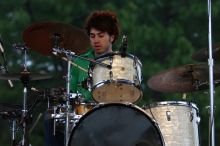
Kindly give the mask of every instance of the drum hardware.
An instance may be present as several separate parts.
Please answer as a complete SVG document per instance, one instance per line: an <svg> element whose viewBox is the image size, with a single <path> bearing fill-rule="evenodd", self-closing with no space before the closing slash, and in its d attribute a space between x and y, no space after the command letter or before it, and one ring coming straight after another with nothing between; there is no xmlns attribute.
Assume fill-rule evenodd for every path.
<svg viewBox="0 0 220 146"><path fill-rule="evenodd" d="M170 111L166 111L166 116L168 121L171 121L171 112Z"/></svg>
<svg viewBox="0 0 220 146"><path fill-rule="evenodd" d="M120 48L119 49L120 52L122 57L125 57L127 53L126 53L128 46L128 42L127 35L123 35L122 40L122 44Z"/></svg>
<svg viewBox="0 0 220 146"><path fill-rule="evenodd" d="M190 115L190 122L192 122L194 117L194 114L191 110Z"/></svg>
<svg viewBox="0 0 220 146"><path fill-rule="evenodd" d="M208 89L209 84L208 83L208 78L209 74L208 70L208 66L204 64L188 64L186 65L185 65L170 69L166 71L157 74L151 77L148 81L148 86L152 89L160 92L183 93L197 91L201 90ZM219 81L220 77L220 65L215 65L214 70L214 80L216 80L216 85L220 85L217 81Z"/></svg>
<svg viewBox="0 0 220 146"><path fill-rule="evenodd" d="M113 80L112 77L113 79L113 72L111 71L109 71L110 82L114 81Z"/></svg>
<svg viewBox="0 0 220 146"><path fill-rule="evenodd" d="M36 99L35 103L30 107L27 106L27 95L29 82L32 80L37 80L48 79L52 77L47 75L46 76L42 75L32 75L27 69L27 59L26 48L27 47L23 46L22 47L20 50L22 50L24 54L24 62L23 67L24 65L24 70L18 74L2 74L0 75L0 79L7 80L18 80L22 83L24 88L23 89L23 106L21 112L20 121L19 119L19 124L22 128L23 136L22 135L21 145L24 146L29 146L29 141L28 136L29 132L28 127L27 127L30 121L31 117L31 113L35 106L39 103L39 99ZM17 48L19 49L19 47Z"/></svg>
<svg viewBox="0 0 220 146"><path fill-rule="evenodd" d="M68 138L69 132L69 122L70 106L71 108L70 101L70 88L69 90L70 82L70 65L75 63L71 62L75 56L75 58L77 57L95 63L99 63L99 64L108 68L111 68L111 66L81 57L76 55L76 54L80 54L85 52L89 46L89 39L85 32L84 31L73 26L55 22L44 22L42 23L36 23L27 28L23 33L23 39L27 46L32 49L35 50L40 53L47 56L50 55L55 55L60 57L64 60L67 61L67 66L66 87L66 109L65 116L66 120L65 125L65 145L67 145ZM67 51L62 48L68 48L68 50ZM77 67L79 66L75 64Z"/></svg>
<svg viewBox="0 0 220 146"><path fill-rule="evenodd" d="M75 54L75 52L71 52L70 50L66 50L62 48L53 48L53 54L57 54L59 56L58 54L65 54L66 57L67 55L70 59L71 60L75 59L76 58L80 58L80 59L88 61L92 63L93 64L97 64L102 66L103 67L108 68L106 69L110 69L113 67L109 64L103 63L95 60L83 57Z"/></svg>
<svg viewBox="0 0 220 146"><path fill-rule="evenodd" d="M17 125L17 123L20 119L21 115L21 111L22 107L18 105L13 105L5 103L0 103L0 117L1 115L3 119L9 120L11 135L11 145L13 146L17 146L16 135L17 132L21 130L20 129Z"/></svg>
<svg viewBox="0 0 220 146"><path fill-rule="evenodd" d="M68 61L67 70L66 84L67 84L66 86L67 90L66 107L67 107L66 116L65 127L66 125L65 132L65 146L67 146L69 139L70 130L69 125L69 117L71 105L70 104L70 74L71 60L73 60L73 59L78 57L79 58L84 60L89 61L93 63L98 64L109 69L111 68L111 66L107 64L90 59L82 57L83 56L79 56L69 50L65 50L65 49L59 47L59 44L55 46L58 48L53 47L53 52L55 52L55 54L65 54L66 57ZM57 44L56 42L55 44Z"/></svg>
<svg viewBox="0 0 220 146"><path fill-rule="evenodd" d="M138 59L135 55L134 58L134 66L136 73L134 81L135 81L135 85L140 85L142 80L142 75L141 77L140 79L137 75L140 74L137 72L141 72L138 67L137 65L138 63Z"/></svg>

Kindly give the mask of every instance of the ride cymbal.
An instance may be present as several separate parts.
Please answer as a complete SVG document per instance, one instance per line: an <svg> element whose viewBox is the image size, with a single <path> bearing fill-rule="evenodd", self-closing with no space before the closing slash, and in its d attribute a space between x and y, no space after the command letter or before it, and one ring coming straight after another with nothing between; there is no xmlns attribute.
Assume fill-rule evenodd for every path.
<svg viewBox="0 0 220 146"><path fill-rule="evenodd" d="M150 88L156 91L162 92L183 93L201 90L210 88L209 87L209 68L207 65L201 64L189 64L174 68L173 68L155 75L150 78L147 83L149 87ZM214 75L215 85L219 85L220 81L220 65L216 65L215 64L213 73Z"/></svg>
<svg viewBox="0 0 220 146"><path fill-rule="evenodd" d="M204 48L200 50L192 55L192 59L196 61L205 62L208 60L209 56L209 50L208 48ZM216 45L213 47L212 54L213 59L216 59L214 60L219 61L220 59L220 44L218 45Z"/></svg>
<svg viewBox="0 0 220 146"><path fill-rule="evenodd" d="M65 24L57 22L44 22L40 23L36 23L28 27L23 33L23 39L25 43L26 46L46 56L53 55L53 50L52 50L55 44L56 43L58 43L59 47L68 50L72 51L76 54L78 55L83 53L86 52L90 44L88 35L81 29L78 28L68 24ZM60 37L59 38L55 43L55 36L56 36Z"/></svg>

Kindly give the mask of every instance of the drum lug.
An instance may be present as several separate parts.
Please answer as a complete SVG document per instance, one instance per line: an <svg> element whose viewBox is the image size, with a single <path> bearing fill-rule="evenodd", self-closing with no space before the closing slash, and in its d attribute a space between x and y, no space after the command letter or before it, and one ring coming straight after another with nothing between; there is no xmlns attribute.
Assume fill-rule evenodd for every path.
<svg viewBox="0 0 220 146"><path fill-rule="evenodd" d="M134 75L133 78L135 86L141 85L140 84L140 83L136 75Z"/></svg>
<svg viewBox="0 0 220 146"><path fill-rule="evenodd" d="M113 73L111 69L109 73L110 79L111 81L113 77ZM110 62L111 67L113 63L113 57L111 57L109 58Z"/></svg>
<svg viewBox="0 0 220 146"><path fill-rule="evenodd" d="M170 111L166 111L167 120L170 121L171 121L171 112Z"/></svg>
<svg viewBox="0 0 220 146"><path fill-rule="evenodd" d="M93 81L93 79L92 72L91 67L88 72L88 76L87 81L88 91L92 92L90 91L92 91Z"/></svg>
<svg viewBox="0 0 220 146"><path fill-rule="evenodd" d="M110 62L109 62L112 67L113 61L113 56L112 56L110 57L109 58Z"/></svg>
<svg viewBox="0 0 220 146"><path fill-rule="evenodd" d="M190 122L194 121L193 120L194 114L191 110L190 115Z"/></svg>
<svg viewBox="0 0 220 146"><path fill-rule="evenodd" d="M92 90L93 81L91 76L87 78L87 82L88 90L89 91L91 92Z"/></svg>
<svg viewBox="0 0 220 146"><path fill-rule="evenodd" d="M109 72L110 80L112 80L113 76L113 72L111 71Z"/></svg>
<svg viewBox="0 0 220 146"><path fill-rule="evenodd" d="M199 117L197 117L196 123L199 124L201 120L201 118Z"/></svg>

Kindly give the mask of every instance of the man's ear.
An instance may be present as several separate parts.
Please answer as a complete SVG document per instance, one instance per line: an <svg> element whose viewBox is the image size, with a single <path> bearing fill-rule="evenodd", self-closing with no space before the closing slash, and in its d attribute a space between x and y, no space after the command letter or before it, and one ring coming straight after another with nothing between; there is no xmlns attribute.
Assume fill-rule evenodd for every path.
<svg viewBox="0 0 220 146"><path fill-rule="evenodd" d="M114 35L111 35L110 38L111 43L114 41L115 37Z"/></svg>

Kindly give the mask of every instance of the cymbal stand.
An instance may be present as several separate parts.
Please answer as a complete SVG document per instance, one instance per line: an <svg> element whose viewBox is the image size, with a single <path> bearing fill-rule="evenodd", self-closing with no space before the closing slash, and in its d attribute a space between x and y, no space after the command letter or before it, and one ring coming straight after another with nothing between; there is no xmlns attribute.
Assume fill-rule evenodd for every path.
<svg viewBox="0 0 220 146"><path fill-rule="evenodd" d="M215 139L214 122L214 91L213 74L213 67L214 63L212 55L212 30L211 25L212 27L211 18L211 0L208 0L208 23L209 21L208 30L209 46L209 57L208 61L209 67L209 74L210 90L210 122L209 127L210 125L209 138L209 146L214 146L215 144Z"/></svg>
<svg viewBox="0 0 220 146"><path fill-rule="evenodd" d="M11 144L12 146L16 146L16 119L13 119L12 122L12 130L11 128L12 134L12 140Z"/></svg>
<svg viewBox="0 0 220 146"><path fill-rule="evenodd" d="M27 89L30 78L29 77L30 72L27 71L27 49L24 45L23 47L22 45L21 50L24 51L24 71L21 72L21 77L20 79L24 87L23 90L23 101L22 118L21 123L23 127L23 133L22 142L22 146L29 146L28 134L27 121L27 112L28 114L27 105Z"/></svg>
<svg viewBox="0 0 220 146"><path fill-rule="evenodd" d="M69 125L70 121L69 117L71 108L70 103L70 79L71 81L70 70L71 65L70 63L70 59L71 58L67 57L68 59L67 69L66 84L66 91L67 89L66 94L67 98L66 99L66 111L67 109L66 116L65 135L65 146L68 146L69 136L70 132L70 128Z"/></svg>
<svg viewBox="0 0 220 146"><path fill-rule="evenodd" d="M60 42L56 40L55 41L55 46L54 44L53 53L54 55L61 54L66 54L64 55L68 58L66 59L68 63L67 69L66 84L67 91L66 91L67 96L66 103L67 110L66 115L66 121L65 125L66 123L65 132L65 146L68 146L69 134L70 130L69 132L69 121L70 109L71 111L70 106L71 108L70 103L70 83L71 77L70 73L71 61L78 57L79 58L90 62L96 64L98 64L104 67L111 69L111 65L106 64L101 62L98 62L98 61L86 58L76 55L75 53L68 50L66 50L62 48L59 47L58 43L56 43L56 42ZM59 37L60 36L56 36L54 37ZM58 38L54 38L56 39Z"/></svg>
<svg viewBox="0 0 220 146"><path fill-rule="evenodd" d="M69 120L71 108L70 101L70 82L71 78L70 74L71 60L70 55L66 54L67 60L67 67L66 84L66 108L65 123L65 127L64 144L66 146L68 146L69 137L70 133L70 125L69 127L70 119ZM56 51L53 53L57 53L60 52L60 46L61 38L60 34L54 34L53 39L54 44L53 44L54 46L53 51ZM54 125L55 127L55 122Z"/></svg>

